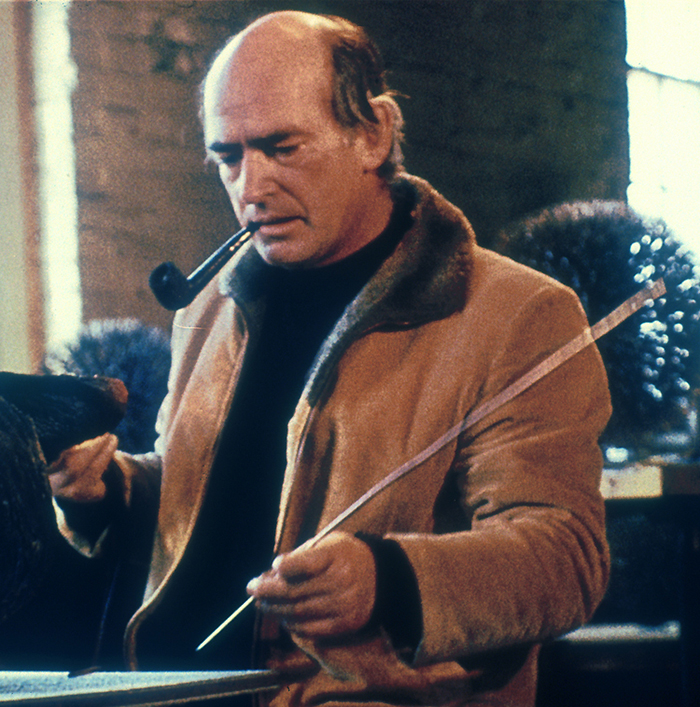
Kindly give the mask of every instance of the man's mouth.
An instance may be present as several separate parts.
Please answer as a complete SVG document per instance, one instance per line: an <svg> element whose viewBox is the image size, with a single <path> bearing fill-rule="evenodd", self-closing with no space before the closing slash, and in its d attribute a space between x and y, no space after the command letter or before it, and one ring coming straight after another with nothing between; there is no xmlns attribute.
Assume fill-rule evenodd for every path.
<svg viewBox="0 0 700 707"><path fill-rule="evenodd" d="M282 236L287 233L289 224L303 220L297 216L291 216L289 217L283 217L268 219L257 221L251 221L249 225L255 225L259 234L269 237Z"/></svg>

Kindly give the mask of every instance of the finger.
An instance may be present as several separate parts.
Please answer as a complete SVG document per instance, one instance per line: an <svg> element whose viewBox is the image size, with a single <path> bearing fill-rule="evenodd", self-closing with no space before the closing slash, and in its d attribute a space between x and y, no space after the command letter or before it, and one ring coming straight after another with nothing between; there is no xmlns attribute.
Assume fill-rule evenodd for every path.
<svg viewBox="0 0 700 707"><path fill-rule="evenodd" d="M272 569L249 583L248 592L257 598L259 608L280 620L291 632L307 636L330 636L357 631L364 627L370 619L374 607L376 587L376 571L373 554L365 543L346 533L339 532L331 534L316 546L309 544L276 559Z"/></svg>
<svg viewBox="0 0 700 707"><path fill-rule="evenodd" d="M304 636L332 636L357 631L366 624L365 616L351 610L345 611L339 611L337 602L318 601L314 600L300 604L279 606L273 613L289 631ZM342 604L349 609L349 604Z"/></svg>
<svg viewBox="0 0 700 707"><path fill-rule="evenodd" d="M291 631L305 634L309 631L317 630L322 623L327 627L334 626L336 632L344 629L344 617L338 614L336 606L326 597L316 597L311 599L295 602L271 603L265 600L258 602L259 608L264 612L273 616Z"/></svg>
<svg viewBox="0 0 700 707"><path fill-rule="evenodd" d="M316 546L311 541L288 554L278 556L273 563L272 569L252 581L249 586L248 592L259 598L282 603L329 594L340 594L359 581L354 569L362 567L362 571L372 573L372 586L374 581L374 563L373 558L366 545L352 536L341 532L335 532ZM364 559L364 565L357 564L360 559Z"/></svg>
<svg viewBox="0 0 700 707"><path fill-rule="evenodd" d="M64 471L54 471L49 474L48 478L52 494L55 496L59 496L61 492L70 482L70 476Z"/></svg>
<svg viewBox="0 0 700 707"><path fill-rule="evenodd" d="M49 481L53 495L57 498L72 501L84 503L95 502L103 499L106 494L106 486L102 479L94 479L90 477L76 478L66 472L59 472L49 476Z"/></svg>
<svg viewBox="0 0 700 707"><path fill-rule="evenodd" d="M325 544L314 545L307 543L289 553L278 556L272 564L272 569L290 583L304 582L328 570L334 559L334 552Z"/></svg>
<svg viewBox="0 0 700 707"><path fill-rule="evenodd" d="M61 455L49 468L49 480L53 494L57 497L72 501L85 502L97 501L103 498L106 492L103 476L111 461L118 445L118 439L113 435L108 433L65 450Z"/></svg>
<svg viewBox="0 0 700 707"><path fill-rule="evenodd" d="M48 473L51 474L66 470L81 473L88 469L101 463L102 466L106 467L105 459L110 459L116 449L118 442L117 438L113 434L107 433L99 437L87 440L64 450L56 460L49 466Z"/></svg>
<svg viewBox="0 0 700 707"><path fill-rule="evenodd" d="M300 622L292 620L284 620L283 623L289 631L302 637L313 638L336 636L349 632L353 629L344 626L334 619L325 617L320 619Z"/></svg>
<svg viewBox="0 0 700 707"><path fill-rule="evenodd" d="M289 553L278 556L274 561L272 567L286 578L289 582L300 581L306 581L311 578L326 572L332 567L348 548L349 544L355 544L359 542L351 535L342 531L335 531L320 540L312 538L296 549Z"/></svg>
<svg viewBox="0 0 700 707"><path fill-rule="evenodd" d="M274 616L292 631L303 633L321 631L321 623L335 634L362 628L370 619L373 607L373 597L369 597L362 591L352 585L341 592L332 587L317 594L295 599L289 596L272 596L259 598L257 605L264 612Z"/></svg>
<svg viewBox="0 0 700 707"><path fill-rule="evenodd" d="M99 469L102 469L103 474L111 462L118 447L119 441L117 437L113 434L108 433L104 444L98 448L97 452L93 459L91 466L94 466Z"/></svg>
<svg viewBox="0 0 700 707"><path fill-rule="evenodd" d="M284 604L304 600L327 593L326 583L318 581L316 578L310 579L305 575L306 579L302 579L300 575L295 575L291 578L285 577L275 570L271 570L250 581L247 586L248 593L269 604Z"/></svg>
<svg viewBox="0 0 700 707"><path fill-rule="evenodd" d="M66 450L64 450L55 464L59 461L65 466L84 469L93 467L102 469L106 468L118 445L118 438L109 432L99 437L87 440Z"/></svg>

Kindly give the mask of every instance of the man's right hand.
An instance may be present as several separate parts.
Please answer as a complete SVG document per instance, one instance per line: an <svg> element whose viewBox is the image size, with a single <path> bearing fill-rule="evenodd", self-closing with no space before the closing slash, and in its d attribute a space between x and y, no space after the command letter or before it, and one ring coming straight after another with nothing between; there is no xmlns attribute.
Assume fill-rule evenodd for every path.
<svg viewBox="0 0 700 707"><path fill-rule="evenodd" d="M53 494L57 498L77 502L88 503L103 500L106 494L106 488L103 477L112 460L118 444L118 439L114 434L107 433L99 437L88 440L63 451L59 457L48 468L50 486Z"/></svg>

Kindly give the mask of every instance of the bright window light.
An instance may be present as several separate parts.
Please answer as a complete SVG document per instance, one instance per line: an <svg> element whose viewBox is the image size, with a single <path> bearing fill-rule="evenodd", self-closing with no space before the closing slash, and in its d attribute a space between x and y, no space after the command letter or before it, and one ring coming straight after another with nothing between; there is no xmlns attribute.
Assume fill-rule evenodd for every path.
<svg viewBox="0 0 700 707"><path fill-rule="evenodd" d="M700 38L700 3L696 0L626 0L627 32L627 62L631 67L640 68L682 80L700 82L700 51L698 45Z"/></svg>
<svg viewBox="0 0 700 707"><path fill-rule="evenodd" d="M630 182L628 200L631 206L643 215L662 218L678 238L700 256L700 52L697 45L700 34L700 3L696 0L626 0L628 49L627 60L632 69L628 76L630 157Z"/></svg>
<svg viewBox="0 0 700 707"><path fill-rule="evenodd" d="M76 80L76 69L70 57L70 38L68 28L68 10L70 2L56 1L34 3L34 51L40 211L41 215L41 256L44 286L46 347L53 347L74 338L81 325L82 309L78 254L78 210L76 190L71 96Z"/></svg>

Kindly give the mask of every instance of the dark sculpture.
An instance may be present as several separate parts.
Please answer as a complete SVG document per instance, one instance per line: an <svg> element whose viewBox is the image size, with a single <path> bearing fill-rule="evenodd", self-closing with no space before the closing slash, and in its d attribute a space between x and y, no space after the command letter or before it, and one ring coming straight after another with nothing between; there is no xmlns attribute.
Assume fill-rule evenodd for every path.
<svg viewBox="0 0 700 707"><path fill-rule="evenodd" d="M134 319L94 320L82 328L74 342L46 354L43 366L44 372L52 374L69 374L81 376L105 376L121 380L129 391L129 399L126 414L114 431L119 438L119 449L131 453L144 453L152 450L156 435L155 428L156 414L167 388L167 378L170 365L170 345L168 335L159 328L146 325Z"/></svg>
<svg viewBox="0 0 700 707"><path fill-rule="evenodd" d="M608 373L614 412L601 442L630 449L632 461L656 452L674 453L690 459L698 456L693 425L696 391L700 384L700 290L697 268L691 252L674 238L662 221L645 221L625 203L612 201L571 202L548 208L503 230L496 250L551 276L576 291L592 324L600 319L648 283L663 276L668 294L632 317L597 342ZM609 588L593 619L593 623L618 623L631 622L655 625L680 618L680 530L672 520L642 512L611 512L610 507L606 524L613 562Z"/></svg>
<svg viewBox="0 0 700 707"><path fill-rule="evenodd" d="M4 620L20 603L25 601L40 580L56 547L57 536L49 486L46 476L47 464L57 458L63 449L113 429L122 418L126 409L127 392L121 381L105 378L83 378L72 376L54 376L28 375L0 372L0 621Z"/></svg>
<svg viewBox="0 0 700 707"><path fill-rule="evenodd" d="M139 602L145 581L141 566L135 567L121 559L121 548L111 545L104 557L88 559L74 550L59 534L46 477L46 461L36 433L37 423L0 397L0 459L0 669L67 670L87 667L99 659L100 665L122 668L120 642L123 625ZM157 410L165 394L170 363L169 338L164 331L133 320L99 320L85 325L74 342L46 354L42 370L46 375L26 379L33 385L54 385L59 380L116 378L124 383L129 392L125 416L106 425L120 438L119 448L136 454L153 450ZM60 444L47 446L56 449L77 441L74 436ZM87 438L106 430L93 427L87 431ZM139 528L132 531L148 539L148 531ZM35 417L39 418L42 406L33 405ZM73 435L76 424L69 424L68 435ZM11 565L14 578L4 571ZM20 505L8 500L20 496Z"/></svg>
<svg viewBox="0 0 700 707"><path fill-rule="evenodd" d="M688 422L694 412L694 394L700 383L700 286L696 264L689 250L677 241L662 221L646 222L624 203L612 201L589 201L563 204L546 209L507 228L500 234L496 250L551 276L572 288L579 296L591 324L598 321L630 296L658 278L663 276L668 294L626 321L598 342L608 374L614 412L603 438L603 443L631 447L639 451L669 439L669 433L688 432ZM686 434L682 441L692 445Z"/></svg>

